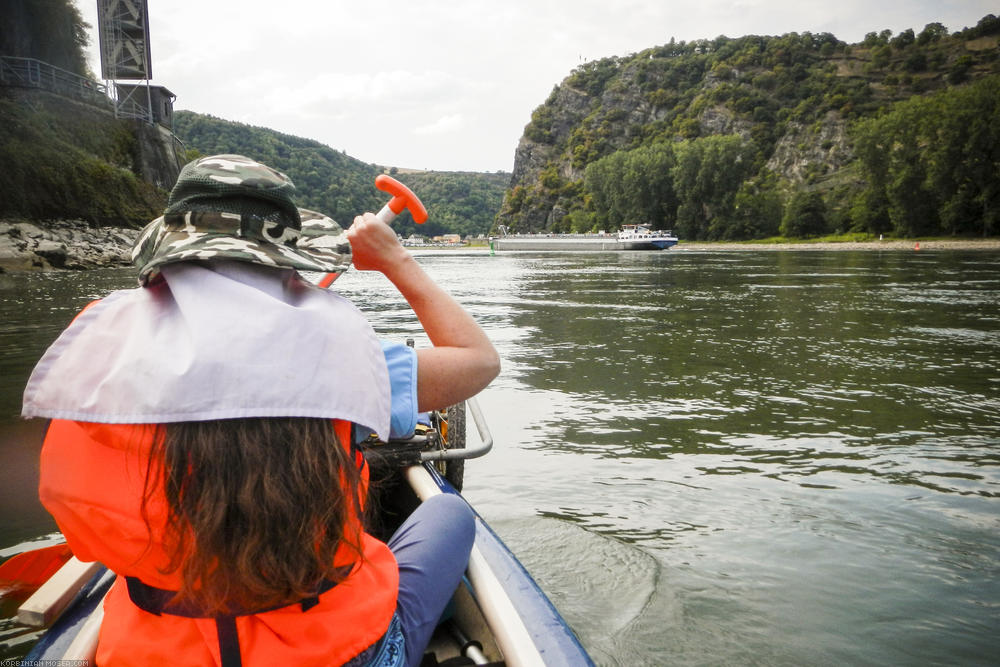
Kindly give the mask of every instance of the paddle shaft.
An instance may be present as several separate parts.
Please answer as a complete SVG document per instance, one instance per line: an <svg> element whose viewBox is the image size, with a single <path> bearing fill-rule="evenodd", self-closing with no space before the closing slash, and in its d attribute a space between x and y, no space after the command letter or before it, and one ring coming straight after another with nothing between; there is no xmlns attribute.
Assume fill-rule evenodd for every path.
<svg viewBox="0 0 1000 667"><path fill-rule="evenodd" d="M427 219L428 215L425 207L416 195L406 186L395 179L384 174L380 174L375 180L375 184L378 189L393 195L389 202L375 215L383 223L389 224L400 213L404 210L409 210L415 222L422 225ZM320 287L327 288L339 277L340 273L328 273L323 276L318 283Z"/></svg>

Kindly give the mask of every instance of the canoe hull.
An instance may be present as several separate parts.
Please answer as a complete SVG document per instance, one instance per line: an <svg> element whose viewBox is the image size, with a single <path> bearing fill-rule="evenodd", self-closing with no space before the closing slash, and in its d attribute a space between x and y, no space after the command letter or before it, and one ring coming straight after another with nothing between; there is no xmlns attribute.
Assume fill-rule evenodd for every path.
<svg viewBox="0 0 1000 667"><path fill-rule="evenodd" d="M476 518L476 536L468 572L472 591L487 622L493 638L509 665L569 665L585 667L593 663L570 627L535 581L516 557L473 507ZM429 478L439 493L458 493L430 466L425 464L423 472L409 471L411 485L422 500L436 491L421 487L422 482L413 480L415 474Z"/></svg>

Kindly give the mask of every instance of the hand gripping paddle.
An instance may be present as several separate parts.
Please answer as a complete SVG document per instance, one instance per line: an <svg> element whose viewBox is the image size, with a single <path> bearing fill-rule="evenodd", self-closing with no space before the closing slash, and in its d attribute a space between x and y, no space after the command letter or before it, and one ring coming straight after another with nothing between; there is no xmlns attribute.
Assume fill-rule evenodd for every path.
<svg viewBox="0 0 1000 667"><path fill-rule="evenodd" d="M385 174L381 174L375 178L375 187L392 195L390 200L375 216L387 225L405 209L409 210L414 221L419 224L423 224L427 220L428 216L426 209L419 199L408 187L397 180ZM328 273L317 283L320 287L325 288L332 284L340 274L334 273Z"/></svg>

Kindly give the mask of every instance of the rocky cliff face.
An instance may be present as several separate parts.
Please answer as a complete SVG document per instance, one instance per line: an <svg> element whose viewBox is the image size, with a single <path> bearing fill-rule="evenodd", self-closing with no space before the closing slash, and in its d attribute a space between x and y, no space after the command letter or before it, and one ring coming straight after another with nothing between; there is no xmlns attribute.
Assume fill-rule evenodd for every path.
<svg viewBox="0 0 1000 667"><path fill-rule="evenodd" d="M523 232L535 232L549 229L567 214L576 191L565 195L543 186L543 172L554 169L564 184L582 182L587 164L614 151L635 148L659 131L674 111L650 102L651 95L640 83L636 67L624 66L606 89L596 96L575 88L572 76L561 83L532 119L543 126L544 132L530 126L519 142L516 152L511 184L496 222ZM841 113L831 110L814 123L794 122L781 123L778 139L770 139L764 148L768 153L766 167L788 182L800 183L819 174L831 174L848 165L853 157L847 122ZM747 114L738 112L723 103L710 104L711 91L719 86L719 80L707 75L698 87L692 118L687 124L672 122L678 129L672 138L676 141L713 135L737 135L747 143L757 141L761 126ZM518 191L529 193L518 207L512 196Z"/></svg>
<svg viewBox="0 0 1000 667"><path fill-rule="evenodd" d="M832 173L848 165L854 157L848 133L848 124L841 114L831 110L819 121L811 125L800 123L789 123L786 131L777 142L773 152L767 162L767 168L791 181L802 182L816 175L821 176Z"/></svg>
<svg viewBox="0 0 1000 667"><path fill-rule="evenodd" d="M137 158L138 168L144 180L163 190L169 191L173 186L184 163L183 146L177 138L169 129L157 124L150 125L136 120L136 132L138 152Z"/></svg>
<svg viewBox="0 0 1000 667"><path fill-rule="evenodd" d="M626 151L660 142L681 142L722 135L739 137L756 158L749 180L776 179L785 194L804 188L835 190L857 182L850 126L914 95L931 94L979 77L1000 74L999 20L990 14L975 28L951 35L939 24L930 24L918 36L911 30L894 37L872 32L862 44L849 45L828 34L793 33L777 37L752 36L667 44L622 58L615 57L588 63L571 73L533 113L516 150L512 180L496 222L518 232L548 230L570 211L586 211L585 169L590 164L617 151Z"/></svg>

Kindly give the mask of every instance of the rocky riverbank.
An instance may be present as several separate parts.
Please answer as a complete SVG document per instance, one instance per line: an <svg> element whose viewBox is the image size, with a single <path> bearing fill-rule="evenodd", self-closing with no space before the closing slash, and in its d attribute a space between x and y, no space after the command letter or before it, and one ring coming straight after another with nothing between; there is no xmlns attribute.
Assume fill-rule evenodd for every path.
<svg viewBox="0 0 1000 667"><path fill-rule="evenodd" d="M0 272L63 269L79 270L112 266L123 266L131 263L131 248L140 230L114 227L92 227L83 221L54 221L36 222L0 220Z"/></svg>
<svg viewBox="0 0 1000 667"><path fill-rule="evenodd" d="M83 221L57 221L33 222L9 220L0 220L0 272L32 271L57 269L80 270L116 266L128 266L131 262L131 248L140 230L116 227L92 227ZM1000 251L1000 238L987 239L935 240L889 240L881 241L817 243L720 243L681 242L669 252L698 251L753 251L808 250L841 251L985 250Z"/></svg>

